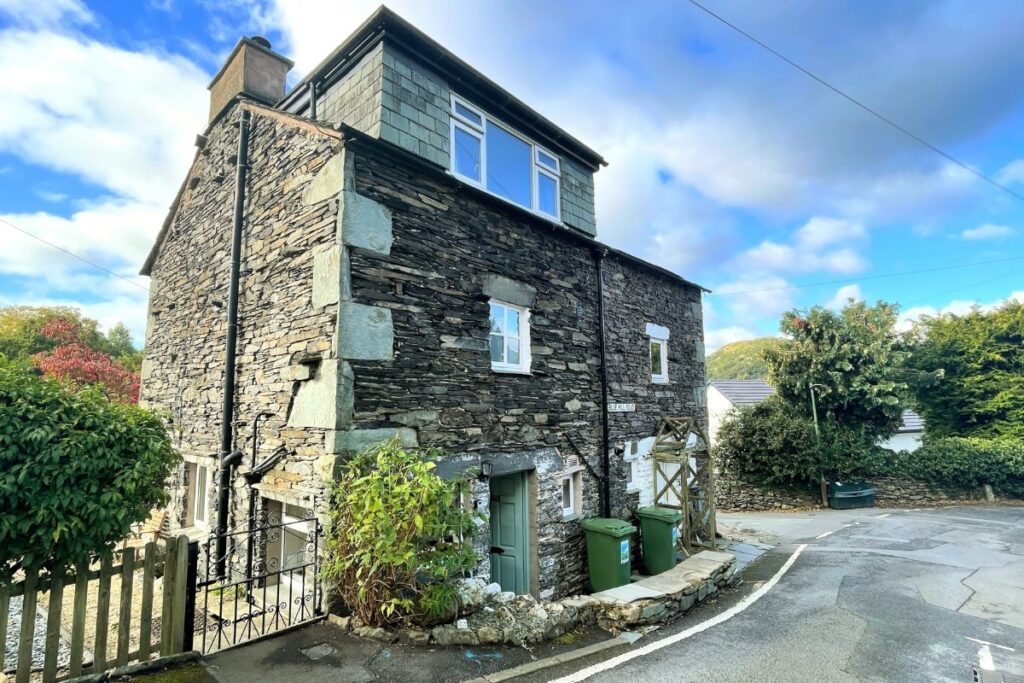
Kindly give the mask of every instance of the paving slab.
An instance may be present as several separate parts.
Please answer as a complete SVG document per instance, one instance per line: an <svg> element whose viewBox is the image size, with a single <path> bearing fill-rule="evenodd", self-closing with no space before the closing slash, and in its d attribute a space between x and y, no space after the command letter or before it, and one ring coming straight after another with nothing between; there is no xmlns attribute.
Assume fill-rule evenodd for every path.
<svg viewBox="0 0 1024 683"><path fill-rule="evenodd" d="M614 602L627 603L643 599L659 598L665 595L662 591L647 587L645 583L648 579L644 579L639 582L625 585L603 591L593 594L593 597L604 602Z"/></svg>

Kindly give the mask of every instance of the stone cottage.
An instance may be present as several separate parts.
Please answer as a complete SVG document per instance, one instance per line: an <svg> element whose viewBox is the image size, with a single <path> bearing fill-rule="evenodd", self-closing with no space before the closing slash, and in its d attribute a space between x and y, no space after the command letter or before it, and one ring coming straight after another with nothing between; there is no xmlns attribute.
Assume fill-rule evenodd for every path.
<svg viewBox="0 0 1024 683"><path fill-rule="evenodd" d="M228 525L245 525L249 491L244 475L258 463L269 470L255 486L258 505L297 518L320 503L323 487L344 455L391 437L447 453L439 473L473 480L470 504L488 518L475 535L481 575L517 592L552 598L584 590L586 581L581 518L606 514L623 517L650 495L649 444L662 416L695 415L706 425L701 288L683 277L597 242L593 176L606 161L590 149L386 8L381 8L287 94L285 77L292 64L259 37L241 40L211 84L210 124L198 140L195 159L141 273L152 278L141 396L144 404L168 413L184 464L175 479L171 512L177 526L207 529L215 526L219 459L230 450L246 453L231 460ZM233 235L239 226L237 326L230 326ZM225 384L226 345L235 338L234 369Z"/></svg>

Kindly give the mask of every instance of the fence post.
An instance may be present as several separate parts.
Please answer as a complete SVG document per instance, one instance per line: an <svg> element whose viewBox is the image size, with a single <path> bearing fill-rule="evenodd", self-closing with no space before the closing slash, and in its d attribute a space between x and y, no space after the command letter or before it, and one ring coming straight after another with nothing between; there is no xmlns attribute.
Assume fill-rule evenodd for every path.
<svg viewBox="0 0 1024 683"><path fill-rule="evenodd" d="M191 541L188 546L186 575L185 586L184 619L183 623L184 629L182 636L183 651L187 652L194 649L195 611L196 590L198 574L199 541Z"/></svg>

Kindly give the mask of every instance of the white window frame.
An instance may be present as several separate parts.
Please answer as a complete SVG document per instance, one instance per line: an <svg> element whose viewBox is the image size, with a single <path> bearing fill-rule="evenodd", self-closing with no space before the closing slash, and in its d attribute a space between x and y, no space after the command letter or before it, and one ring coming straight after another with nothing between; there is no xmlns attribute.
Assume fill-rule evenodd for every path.
<svg viewBox="0 0 1024 683"><path fill-rule="evenodd" d="M639 441L628 441L624 447L624 459L627 465L627 474L626 489L628 493L639 492L640 488L639 482L640 478L640 471L639 466L642 459L643 455L638 452L639 448Z"/></svg>
<svg viewBox="0 0 1024 683"><path fill-rule="evenodd" d="M669 384L668 352L668 344L670 335L668 328L649 323L646 326L646 332L649 339L648 350L648 363L653 355L655 343L659 344L659 353L661 369L660 373L654 373L652 363L651 370L651 382L655 384Z"/></svg>
<svg viewBox="0 0 1024 683"><path fill-rule="evenodd" d="M204 464L193 463L190 468L192 496L192 526L205 529L210 528L210 514L209 495L212 483L211 468ZM205 479L204 495L200 495L199 483L201 478Z"/></svg>
<svg viewBox="0 0 1024 683"><path fill-rule="evenodd" d="M491 360L491 369L496 372L506 373L529 374L532 360L530 336L530 312L528 308L495 299L489 299L489 308L488 325L490 325L490 307L497 305L519 313L519 350L520 362L516 364L507 362L508 354L508 347L507 340L509 335L502 335L505 361L497 361ZM488 340L488 355L490 355L490 337L492 336L489 331Z"/></svg>
<svg viewBox="0 0 1024 683"><path fill-rule="evenodd" d="M581 514L581 509L582 493L581 489L582 483L582 472L578 470L564 473L559 480L559 495L563 518L575 517ZM569 500L567 506L565 499L565 486L568 481L568 492Z"/></svg>
<svg viewBox="0 0 1024 683"><path fill-rule="evenodd" d="M517 131L452 92L450 111L450 173L461 180L507 202L553 222L561 224L561 161L559 156L542 147ZM499 127L512 136L531 146L531 205L525 206L487 188L487 155L486 136L488 127L493 125ZM460 130L476 138L480 145L480 180L459 173L456 168L456 130ZM555 215L549 214L540 209L539 181L542 174L555 182ZM463 108L480 117L481 124L459 113L456 105ZM541 161L541 153L554 161L554 168Z"/></svg>

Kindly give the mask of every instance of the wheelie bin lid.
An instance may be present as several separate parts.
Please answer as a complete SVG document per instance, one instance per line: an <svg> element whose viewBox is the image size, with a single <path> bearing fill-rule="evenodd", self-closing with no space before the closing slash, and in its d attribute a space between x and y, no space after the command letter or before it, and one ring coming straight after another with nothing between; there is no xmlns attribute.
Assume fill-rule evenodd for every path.
<svg viewBox="0 0 1024 683"><path fill-rule="evenodd" d="M622 520L611 518L592 518L583 521L581 525L586 531L591 531L618 538L628 536L636 532L636 528L627 522Z"/></svg>
<svg viewBox="0 0 1024 683"><path fill-rule="evenodd" d="M680 521L682 517L682 511L656 506L651 506L637 509L636 514L640 517L662 521L668 523L674 524Z"/></svg>

